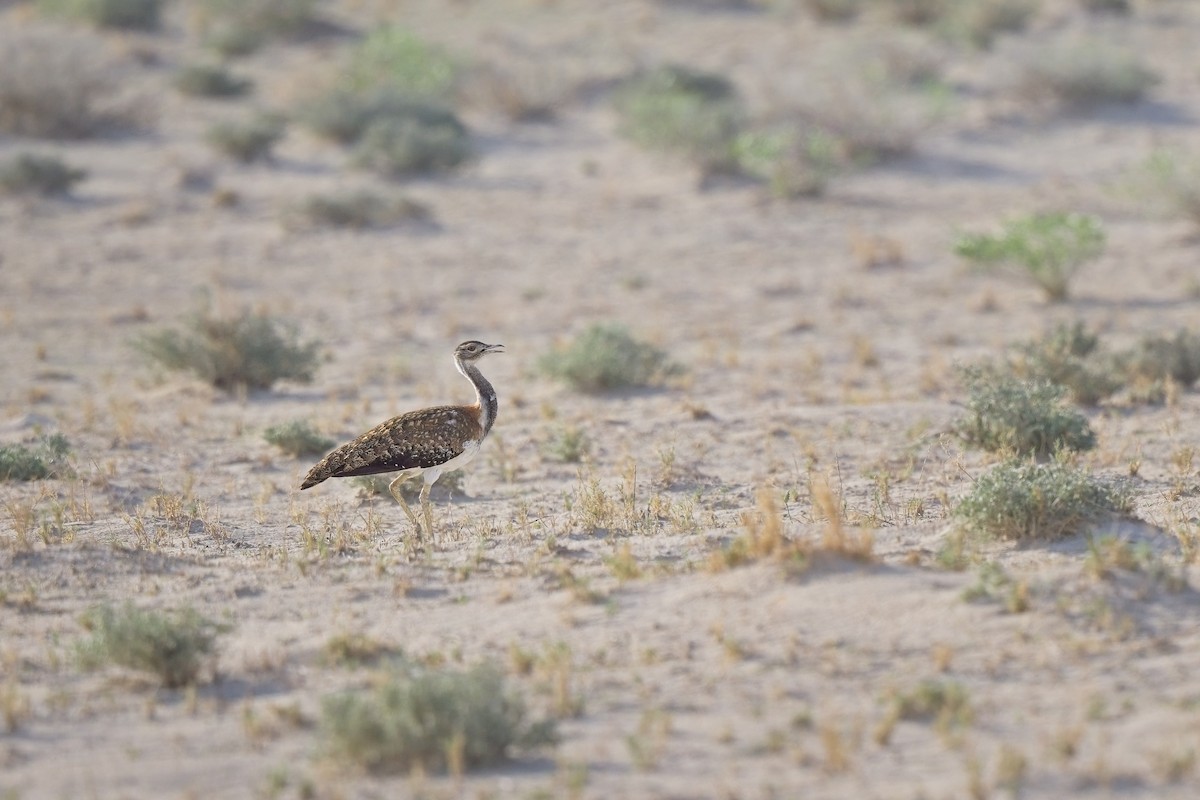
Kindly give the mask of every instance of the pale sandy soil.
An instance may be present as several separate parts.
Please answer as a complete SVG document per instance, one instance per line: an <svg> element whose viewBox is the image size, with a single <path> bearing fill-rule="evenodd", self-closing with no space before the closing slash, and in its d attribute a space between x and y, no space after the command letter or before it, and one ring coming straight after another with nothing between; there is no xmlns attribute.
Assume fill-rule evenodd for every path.
<svg viewBox="0 0 1200 800"><path fill-rule="evenodd" d="M1138 50L1162 78L1148 103L1069 116L1033 109L1005 88L1016 59L1006 41L990 54L953 55L957 101L907 158L836 179L823 198L781 203L742 183L701 190L690 167L624 142L597 87L641 64L676 59L730 74L756 103L792 92L810 57L854 32L787 13L695 12L682 3L506 3L344 4L341 20L362 28L375 13L401 16L426 37L487 59L523 56L569 88L554 122L518 125L470 108L482 155L463 173L405 185L437 214L437 231L293 232L281 225L281 209L305 194L374 183L343 168L344 154L294 127L274 164L239 168L204 146L203 130L230 107L183 98L166 88L170 68L196 47L182 29L116 43L160 52L145 81L160 94L162 116L153 135L50 146L91 171L72 201L0 204L0 435L5 443L61 431L73 445L74 478L0 486L0 689L17 722L0 736L0 798L466 797L733 798L1196 797L1200 787L1200 603L1175 537L1197 531L1200 492L1181 455L1200 445L1200 398L1088 411L1100 445L1080 461L1103 479L1131 482L1138 519L1098 531L1137 538L1188 582L1177 592L1141 572L1090 577L1085 536L1029 547L983 545L974 557L996 562L1030 587L1026 613L962 598L980 572L939 569L951 505L994 460L943 434L964 399L953 366L992 356L1060 321L1085 320L1116 346L1197 323L1197 242L1187 223L1147 215L1112 187L1156 146L1195 143L1200 119L1200 15L1190 2L1142 2L1133 20L1086 22L1072 3L1050 4L1032 36L1085 26ZM458 780L442 776L365 777L321 757L321 698L371 681L372 670L324 665L319 654L332 636L362 632L416 660L513 665L514 649L566 659L510 678L539 715L568 704L558 747ZM437 500L440 546L417 554L401 510L340 480L297 492L310 460L285 457L261 439L264 427L302 417L339 442L404 409L470 398L448 355L466 337L505 343L508 352L482 363L501 396L501 416L458 497ZM223 309L259 308L297 320L328 356L312 383L239 399L149 368L128 343L193 311L204 291ZM193 607L228 624L212 674L193 692L164 691L119 670L80 671L74 656L86 608L127 599L150 608ZM1050 206L1100 214L1111 238L1106 254L1079 276L1071 303L1049 307L1024 283L969 274L950 251L955 231ZM720 572L708 568L710 556L738 534L761 486L787 497L786 534L817 539L828 523L809 493L812 478L830 482L849 525L874 528L876 564L824 559L797 575L770 561ZM620 320L687 368L683 378L662 390L584 397L539 375L537 358L591 322ZM349 39L273 46L248 60L261 104L285 106ZM902 720L887 736L888 697L931 678L963 686L973 712L965 726L944 732L929 720ZM594 444L584 465L553 462L541 446L565 423L582 426ZM207 170L242 202L229 209L177 184L182 165ZM44 519L63 508L61 532L20 542L18 520L30 507ZM583 497L597 486L619 506L611 526L589 526ZM872 268L862 254L871 236L898 244L902 262ZM643 575L621 583L609 563L627 546ZM184 514L164 514L158 496L183 499ZM0 26L26 19L19 4L3 11ZM2 137L0 157L32 144Z"/></svg>

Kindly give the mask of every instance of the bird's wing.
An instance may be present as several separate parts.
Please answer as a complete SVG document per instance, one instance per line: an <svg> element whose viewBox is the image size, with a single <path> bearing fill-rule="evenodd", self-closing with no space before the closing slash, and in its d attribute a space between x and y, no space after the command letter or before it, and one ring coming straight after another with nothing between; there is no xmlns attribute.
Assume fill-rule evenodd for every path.
<svg viewBox="0 0 1200 800"><path fill-rule="evenodd" d="M456 406L440 406L412 412L390 419L330 453L310 470L301 487L306 489L331 477L348 477L400 471L414 468L425 469L442 464L461 453L468 441L478 441L482 436L477 411L470 407Z"/></svg>

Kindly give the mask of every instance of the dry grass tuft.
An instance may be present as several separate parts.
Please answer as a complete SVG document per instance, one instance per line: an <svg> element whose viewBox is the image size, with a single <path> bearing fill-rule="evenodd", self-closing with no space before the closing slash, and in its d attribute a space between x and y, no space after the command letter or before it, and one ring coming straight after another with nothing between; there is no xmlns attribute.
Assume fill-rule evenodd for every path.
<svg viewBox="0 0 1200 800"><path fill-rule="evenodd" d="M14 26L0 31L0 132L20 136L73 139L144 128L152 119L152 107L146 97L130 89L129 66L113 55L102 40L92 35L41 26Z"/></svg>

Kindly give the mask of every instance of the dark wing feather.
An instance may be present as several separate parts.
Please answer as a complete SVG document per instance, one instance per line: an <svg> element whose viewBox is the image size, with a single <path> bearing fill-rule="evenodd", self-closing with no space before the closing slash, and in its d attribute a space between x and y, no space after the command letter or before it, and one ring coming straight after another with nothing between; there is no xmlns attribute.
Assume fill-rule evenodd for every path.
<svg viewBox="0 0 1200 800"><path fill-rule="evenodd" d="M470 406L440 406L409 413L390 419L330 453L311 469L301 485L301 489L306 489L332 477L349 477L400 471L415 468L428 468L442 464L461 453L467 441L478 441L482 436L478 409Z"/></svg>

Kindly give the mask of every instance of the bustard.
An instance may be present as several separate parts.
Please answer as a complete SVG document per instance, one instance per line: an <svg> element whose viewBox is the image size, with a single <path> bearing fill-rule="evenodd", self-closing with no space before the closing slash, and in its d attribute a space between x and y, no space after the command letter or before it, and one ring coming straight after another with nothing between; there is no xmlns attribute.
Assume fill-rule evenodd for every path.
<svg viewBox="0 0 1200 800"><path fill-rule="evenodd" d="M461 467L473 458L494 423L498 408L497 395L491 384L479 371L476 362L488 353L503 352L503 345L491 345L473 340L458 345L454 352L454 363L459 372L470 380L476 391L476 402L472 405L444 405L408 412L384 422L328 454L308 472L300 488L307 489L332 477L349 477L394 472L400 473L389 483L389 491L402 507L419 535L432 536L432 518L429 499L430 488L444 472ZM400 484L419 475L425 480L420 495L424 528L400 492Z"/></svg>

